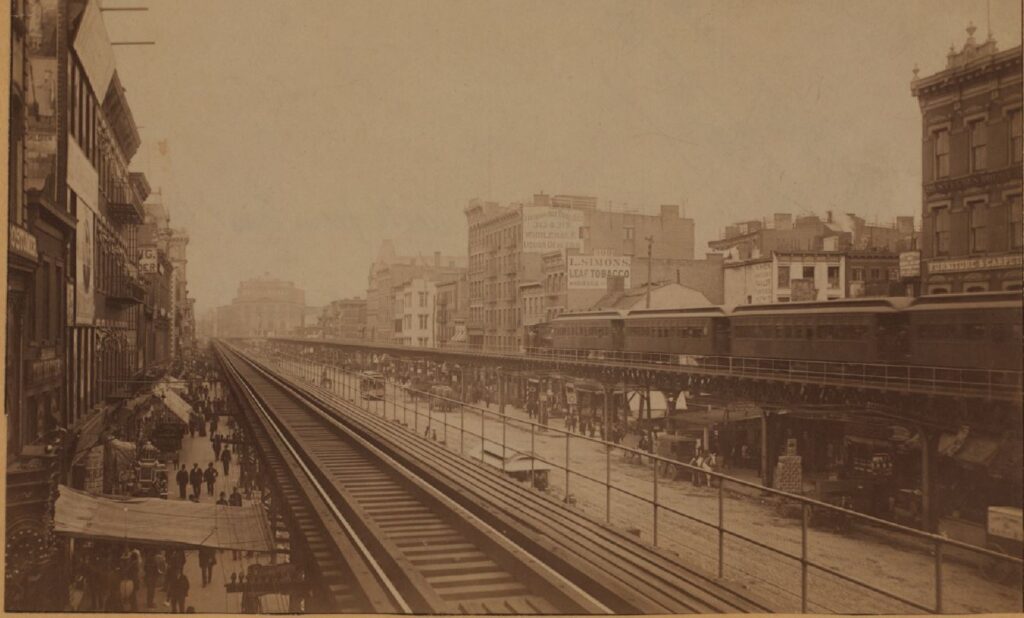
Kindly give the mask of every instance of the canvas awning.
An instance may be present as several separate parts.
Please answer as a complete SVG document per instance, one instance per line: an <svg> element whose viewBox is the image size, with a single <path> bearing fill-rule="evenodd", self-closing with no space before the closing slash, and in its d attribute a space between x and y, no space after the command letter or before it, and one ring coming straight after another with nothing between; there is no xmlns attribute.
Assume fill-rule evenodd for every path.
<svg viewBox="0 0 1024 618"><path fill-rule="evenodd" d="M163 385L159 385L153 389L154 394L161 398L165 406L173 413L184 423L188 423L193 412L191 406L187 403L171 389L167 388Z"/></svg>
<svg viewBox="0 0 1024 618"><path fill-rule="evenodd" d="M120 498L99 496L60 485L54 518L55 532L73 537L137 543L254 551L271 551L273 543L268 526L258 506L233 507L213 504L155 498Z"/></svg>

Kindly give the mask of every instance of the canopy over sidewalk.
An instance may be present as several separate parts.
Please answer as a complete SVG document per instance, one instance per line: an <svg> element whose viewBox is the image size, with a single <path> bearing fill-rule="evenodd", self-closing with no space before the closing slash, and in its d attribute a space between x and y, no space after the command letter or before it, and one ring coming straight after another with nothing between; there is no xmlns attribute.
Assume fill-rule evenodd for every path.
<svg viewBox="0 0 1024 618"><path fill-rule="evenodd" d="M164 405L180 419L183 423L188 424L190 417L193 412L192 407L179 396L175 391L163 384L155 386L153 391L154 395L161 398Z"/></svg>
<svg viewBox="0 0 1024 618"><path fill-rule="evenodd" d="M55 532L73 537L127 542L131 543L169 545L267 552L272 551L273 543L269 529L258 506L237 507L154 498L117 498L97 496L61 485L55 509Z"/></svg>

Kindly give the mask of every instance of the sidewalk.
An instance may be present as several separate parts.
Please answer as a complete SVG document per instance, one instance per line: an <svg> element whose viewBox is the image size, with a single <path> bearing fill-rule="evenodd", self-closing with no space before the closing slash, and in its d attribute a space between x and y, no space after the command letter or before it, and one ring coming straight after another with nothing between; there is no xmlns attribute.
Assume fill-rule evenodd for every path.
<svg viewBox="0 0 1024 618"><path fill-rule="evenodd" d="M185 551L186 560L184 571L190 583L190 591L186 601L186 607L194 607L197 613L241 613L241 593L226 593L225 586L230 580L233 573L242 576L251 564L270 564L270 554L239 552L237 558L228 550L218 551L212 575L212 582L203 586L198 559L198 550ZM178 462L190 470L193 463L198 463L204 470L214 457L209 435L201 436L197 433L194 437L187 435L183 438ZM228 475L224 475L223 467L218 461L215 465L219 475L215 484L213 497L208 495L205 482L202 489L201 502L215 502L222 491L229 496L239 480L239 468L236 457L232 462ZM281 595L263 595L261 599L263 612L286 612L288 608L288 597ZM145 591L139 592L140 612L170 612L170 606L164 590L158 588L154 608L145 608ZM170 485L168 495L169 500L180 500L177 486L174 481L175 472L171 471L169 475ZM221 416L220 427L222 433L226 425L226 417ZM278 556L278 562L287 561L287 556ZM253 503L259 502L258 494L254 494Z"/></svg>

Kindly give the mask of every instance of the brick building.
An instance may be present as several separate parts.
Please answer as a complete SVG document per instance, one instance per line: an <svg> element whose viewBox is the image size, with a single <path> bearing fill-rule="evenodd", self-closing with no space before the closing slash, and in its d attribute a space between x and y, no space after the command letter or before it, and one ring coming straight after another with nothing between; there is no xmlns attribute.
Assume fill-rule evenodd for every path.
<svg viewBox="0 0 1024 618"><path fill-rule="evenodd" d="M376 259L371 265L368 278L366 319L367 323L366 338L372 341L383 342L394 342L397 313L395 305L396 288L415 278L424 277L433 280L446 280L459 277L466 270L466 258L459 256L443 256L439 251L430 256L401 256L396 253L392 241L386 239L382 243Z"/></svg>
<svg viewBox="0 0 1024 618"><path fill-rule="evenodd" d="M322 309L318 320L318 324L324 337L333 339L354 340L364 339L366 324L366 300L359 298L334 300Z"/></svg>
<svg viewBox="0 0 1024 618"><path fill-rule="evenodd" d="M927 77L916 76L911 83L912 94L919 100L922 116L922 214L921 265L922 293L931 294L1021 289L1024 240L1022 225L1022 75L1021 46L1000 52L991 36L977 44L974 25L967 28L968 38L960 51L950 48L945 69Z"/></svg>
<svg viewBox="0 0 1024 618"><path fill-rule="evenodd" d="M470 345L483 348L516 348L523 344L523 325L520 285L545 280L545 272L555 268L565 270L558 287L546 286L545 312L559 310L559 296L568 289L568 255L602 260L613 259L622 263L631 262L634 256L646 256L648 236L653 238L653 257L657 260L692 260L694 255L694 222L681 216L677 205L662 206L658 215L599 210L593 197L536 194L530 202L505 205L473 199L465 209L468 224L469 284L470 305L467 332ZM606 286L587 298L586 307L606 292Z"/></svg>

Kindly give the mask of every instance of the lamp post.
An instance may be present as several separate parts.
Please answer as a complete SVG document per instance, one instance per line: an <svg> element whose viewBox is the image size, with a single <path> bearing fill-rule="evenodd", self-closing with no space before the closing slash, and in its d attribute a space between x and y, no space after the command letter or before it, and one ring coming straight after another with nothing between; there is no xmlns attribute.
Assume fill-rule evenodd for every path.
<svg viewBox="0 0 1024 618"><path fill-rule="evenodd" d="M646 299L645 303L646 308L650 308L651 294L652 270L652 256L653 236L647 236L645 239L648 245L647 250L647 259L648 257L647 272Z"/></svg>

